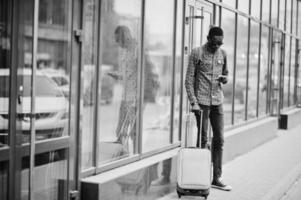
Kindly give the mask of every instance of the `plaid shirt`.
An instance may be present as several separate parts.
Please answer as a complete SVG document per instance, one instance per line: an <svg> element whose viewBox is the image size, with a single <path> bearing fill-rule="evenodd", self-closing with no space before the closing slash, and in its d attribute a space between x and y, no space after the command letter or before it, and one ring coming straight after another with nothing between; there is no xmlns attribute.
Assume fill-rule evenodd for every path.
<svg viewBox="0 0 301 200"><path fill-rule="evenodd" d="M203 46L193 49L189 57L189 62L186 75L185 85L189 101L194 104L197 103L204 105L218 105L222 104L223 100L223 95L221 83L217 79L218 75L228 75L227 60L225 51L219 48L215 53L211 53L208 49L207 44L203 45ZM222 83L225 84L228 78L226 78Z"/></svg>

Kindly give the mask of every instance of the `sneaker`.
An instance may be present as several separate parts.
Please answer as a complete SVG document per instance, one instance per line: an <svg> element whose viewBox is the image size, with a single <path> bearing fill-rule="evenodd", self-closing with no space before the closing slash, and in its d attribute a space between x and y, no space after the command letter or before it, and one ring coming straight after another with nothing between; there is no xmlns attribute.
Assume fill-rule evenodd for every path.
<svg viewBox="0 0 301 200"><path fill-rule="evenodd" d="M226 191L231 191L232 189L233 188L229 185L226 185L220 177L219 179L215 180L213 180L212 185L213 189L214 188L220 189Z"/></svg>

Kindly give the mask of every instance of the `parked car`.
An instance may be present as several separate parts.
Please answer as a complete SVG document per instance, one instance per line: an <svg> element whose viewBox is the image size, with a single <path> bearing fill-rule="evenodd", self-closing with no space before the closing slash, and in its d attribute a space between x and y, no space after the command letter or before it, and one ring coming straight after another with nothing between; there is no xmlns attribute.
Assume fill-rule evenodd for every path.
<svg viewBox="0 0 301 200"><path fill-rule="evenodd" d="M43 72L38 70L36 73L36 80L35 113L35 121L36 139L39 140L56 137L59 137L67 133L68 117L68 102L61 90L57 89L57 84ZM16 120L19 122L23 135L23 142L29 142L30 128L31 102L31 69L25 69L19 72L20 80L22 79L22 85L19 86L18 95L18 104ZM7 88L3 87L0 87L0 142L6 143L8 139L9 101L9 94ZM0 81L1 85L9 85L9 69L0 69Z"/></svg>

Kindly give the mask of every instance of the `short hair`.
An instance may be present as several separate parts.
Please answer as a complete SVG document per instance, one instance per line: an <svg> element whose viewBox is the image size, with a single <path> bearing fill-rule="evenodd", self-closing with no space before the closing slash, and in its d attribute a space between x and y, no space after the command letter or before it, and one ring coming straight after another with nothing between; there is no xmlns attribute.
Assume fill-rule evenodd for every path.
<svg viewBox="0 0 301 200"><path fill-rule="evenodd" d="M214 26L210 28L208 35L209 38L211 38L215 36L224 36L224 34L222 28L215 26Z"/></svg>
<svg viewBox="0 0 301 200"><path fill-rule="evenodd" d="M124 41L132 39L131 32L129 28L126 26L121 25L117 26L114 33L118 35L120 35L122 41L124 42Z"/></svg>

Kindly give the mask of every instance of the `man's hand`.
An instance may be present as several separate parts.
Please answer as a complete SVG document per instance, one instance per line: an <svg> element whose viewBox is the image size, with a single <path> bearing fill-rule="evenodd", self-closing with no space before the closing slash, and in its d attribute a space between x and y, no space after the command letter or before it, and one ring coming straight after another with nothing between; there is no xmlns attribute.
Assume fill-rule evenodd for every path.
<svg viewBox="0 0 301 200"><path fill-rule="evenodd" d="M197 104L196 104L192 106L191 110L192 112L197 111L201 110L200 109L200 106Z"/></svg>
<svg viewBox="0 0 301 200"><path fill-rule="evenodd" d="M121 79L121 75L119 73L115 72L109 72L106 74L117 80Z"/></svg>

